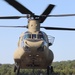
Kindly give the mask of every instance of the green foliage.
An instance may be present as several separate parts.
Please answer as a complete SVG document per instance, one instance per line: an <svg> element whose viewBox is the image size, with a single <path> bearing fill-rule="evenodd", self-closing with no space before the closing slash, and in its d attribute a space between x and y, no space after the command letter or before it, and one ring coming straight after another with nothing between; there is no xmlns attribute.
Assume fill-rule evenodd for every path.
<svg viewBox="0 0 75 75"><path fill-rule="evenodd" d="M75 60L71 61L67 61L55 62L52 64L54 68L54 72L57 73L59 73L61 75L70 75L75 74Z"/></svg>
<svg viewBox="0 0 75 75"><path fill-rule="evenodd" d="M65 61L57 62L53 62L52 67L53 65L54 71L54 73L50 75L75 75L75 60L71 61ZM14 65L8 64L1 64L0 67L0 75L15 75L15 72L14 74L13 69ZM33 70L32 69L22 69L24 70L20 70L20 75L33 75ZM43 70L38 69L40 70L35 69L37 70L34 70L35 71L35 75L40 75L41 72L43 75L46 75L46 70L42 69Z"/></svg>

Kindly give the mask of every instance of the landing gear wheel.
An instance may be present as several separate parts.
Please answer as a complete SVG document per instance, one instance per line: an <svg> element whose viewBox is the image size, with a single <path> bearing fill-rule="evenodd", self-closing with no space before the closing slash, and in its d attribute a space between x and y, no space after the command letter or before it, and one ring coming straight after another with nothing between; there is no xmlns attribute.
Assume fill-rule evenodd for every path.
<svg viewBox="0 0 75 75"><path fill-rule="evenodd" d="M50 67L51 73L55 72L53 70L53 66Z"/></svg>
<svg viewBox="0 0 75 75"><path fill-rule="evenodd" d="M20 67L19 66L15 64L14 69L15 75L19 75L20 71Z"/></svg>
<svg viewBox="0 0 75 75"><path fill-rule="evenodd" d="M15 64L14 68L14 72L16 72L17 68Z"/></svg>
<svg viewBox="0 0 75 75"><path fill-rule="evenodd" d="M49 69L50 69L48 65L47 70L47 75L49 75Z"/></svg>
<svg viewBox="0 0 75 75"><path fill-rule="evenodd" d="M48 75L52 73L53 73L53 66L48 66L47 69L47 75Z"/></svg>
<svg viewBox="0 0 75 75"><path fill-rule="evenodd" d="M17 65L17 70L16 75L19 75L20 71L20 67L18 66Z"/></svg>

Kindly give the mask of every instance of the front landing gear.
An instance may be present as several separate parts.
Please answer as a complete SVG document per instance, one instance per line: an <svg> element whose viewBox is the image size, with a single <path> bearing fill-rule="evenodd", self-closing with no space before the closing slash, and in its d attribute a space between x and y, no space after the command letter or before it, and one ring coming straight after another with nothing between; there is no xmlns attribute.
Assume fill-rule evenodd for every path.
<svg viewBox="0 0 75 75"><path fill-rule="evenodd" d="M53 73L53 66L48 66L47 69L47 75L51 75L49 74Z"/></svg>
<svg viewBox="0 0 75 75"><path fill-rule="evenodd" d="M18 75L19 75L20 71L20 67L15 64L14 69L15 74Z"/></svg>

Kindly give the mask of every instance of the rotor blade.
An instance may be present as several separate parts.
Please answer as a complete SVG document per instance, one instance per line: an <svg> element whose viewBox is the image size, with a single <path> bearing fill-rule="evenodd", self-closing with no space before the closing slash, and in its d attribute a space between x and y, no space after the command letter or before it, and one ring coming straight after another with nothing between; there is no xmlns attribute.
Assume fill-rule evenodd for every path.
<svg viewBox="0 0 75 75"><path fill-rule="evenodd" d="M48 6L45 10L40 16L39 19L41 24L42 23L43 23L45 19L46 19L49 14L49 12L50 14L55 5L50 4L49 6L48 4ZM47 16L42 16L42 15L46 15Z"/></svg>
<svg viewBox="0 0 75 75"><path fill-rule="evenodd" d="M15 0L3 0L5 1L15 8L20 12L23 14L30 14L35 15L33 13L21 4Z"/></svg>
<svg viewBox="0 0 75 75"><path fill-rule="evenodd" d="M0 16L0 19L13 19L26 18L30 16ZM64 17L71 16L75 16L75 14L61 14L59 15L48 15L47 17ZM41 15L42 16L41 17L45 17L47 16L45 15ZM39 15L35 15L38 17L40 17Z"/></svg>
<svg viewBox="0 0 75 75"><path fill-rule="evenodd" d="M27 19L27 16L0 16L0 19L16 19L25 18L26 17Z"/></svg>
<svg viewBox="0 0 75 75"><path fill-rule="evenodd" d="M69 28L57 27L42 27L40 28L44 28L48 30L68 30L75 31L75 28Z"/></svg>
<svg viewBox="0 0 75 75"><path fill-rule="evenodd" d="M0 19L18 19L23 18L27 18L29 16L0 16ZM59 15L48 15L47 17L66 17L71 16L75 16L75 14L61 14ZM47 16L45 15L40 15L42 16L37 15L37 17L45 17Z"/></svg>
<svg viewBox="0 0 75 75"><path fill-rule="evenodd" d="M27 28L27 26L0 26L0 27L7 28Z"/></svg>
<svg viewBox="0 0 75 75"><path fill-rule="evenodd" d="M71 16L75 16L75 14L60 14L58 15L48 15L48 17L66 17ZM47 15L43 15L41 16L45 16Z"/></svg>

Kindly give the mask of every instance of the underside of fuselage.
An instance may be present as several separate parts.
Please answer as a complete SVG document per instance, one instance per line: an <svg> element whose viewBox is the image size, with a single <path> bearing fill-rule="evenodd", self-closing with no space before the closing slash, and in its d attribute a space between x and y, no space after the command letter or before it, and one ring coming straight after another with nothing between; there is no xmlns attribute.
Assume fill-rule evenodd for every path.
<svg viewBox="0 0 75 75"><path fill-rule="evenodd" d="M21 69L33 69L31 68L40 69L46 69L47 67L47 66L51 65L52 61L54 57L52 51L50 50L46 47L42 48L41 50L40 47L38 51L36 47L36 49L34 48L32 48L28 51L23 48L18 48L14 54L14 60L17 66L18 65L19 65Z"/></svg>

